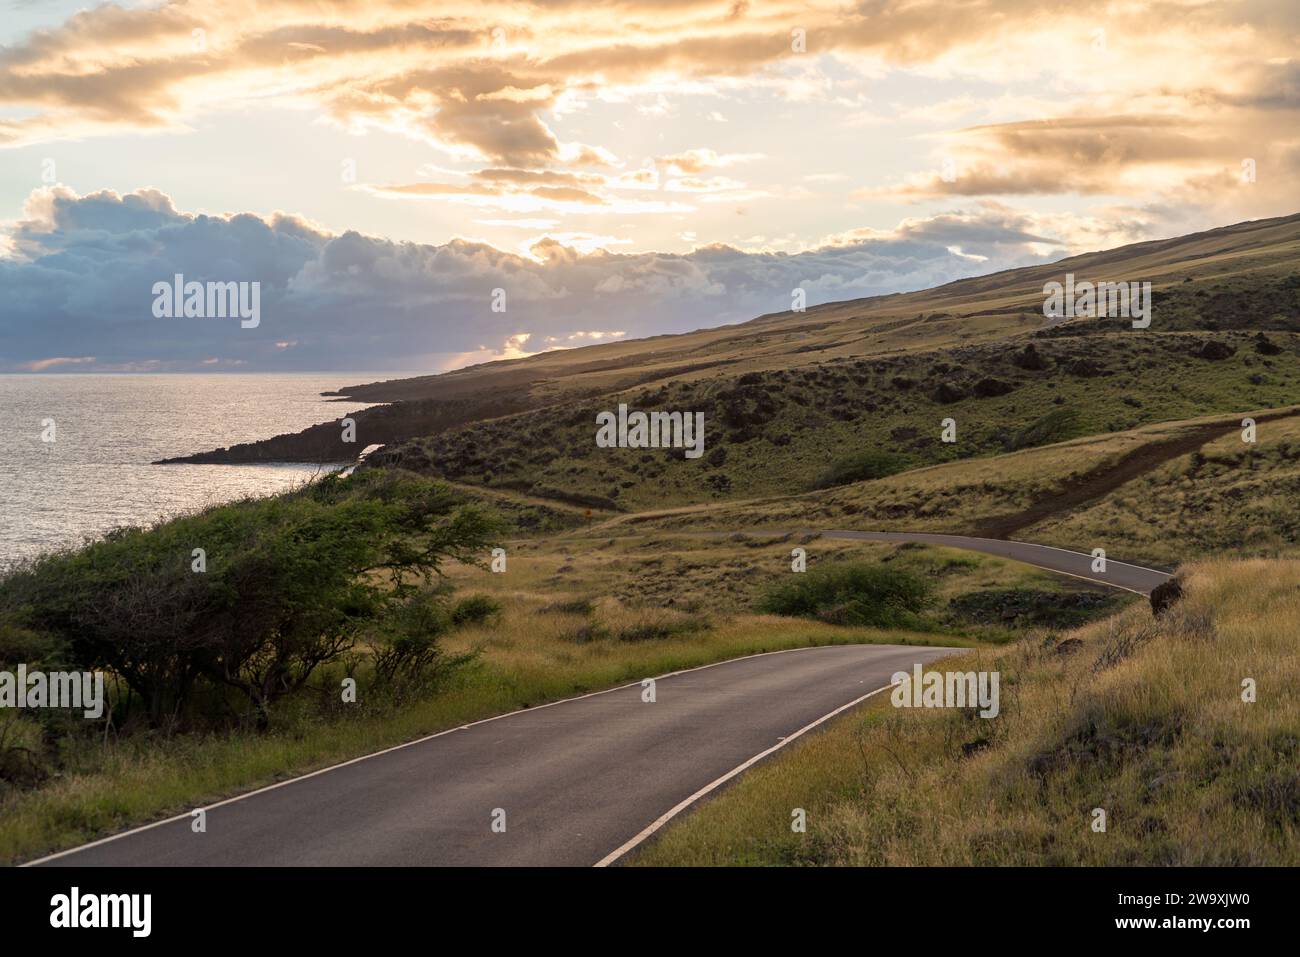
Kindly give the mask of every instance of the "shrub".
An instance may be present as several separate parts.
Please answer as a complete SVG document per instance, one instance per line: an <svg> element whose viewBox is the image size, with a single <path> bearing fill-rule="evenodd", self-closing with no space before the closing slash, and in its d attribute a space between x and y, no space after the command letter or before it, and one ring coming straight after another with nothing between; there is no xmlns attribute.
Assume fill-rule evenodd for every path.
<svg viewBox="0 0 1300 957"><path fill-rule="evenodd" d="M815 618L845 625L885 627L918 627L921 623L918 614L931 600L931 586L925 579L905 569L862 562L843 562L815 568L771 589L758 604L759 611L781 615Z"/></svg>
<svg viewBox="0 0 1300 957"><path fill-rule="evenodd" d="M416 596L385 618L372 637L373 657L376 676L383 682L390 685L403 681L417 681L426 677L441 656L438 639L452 628L452 616L441 596L434 592L427 592Z"/></svg>
<svg viewBox="0 0 1300 957"><path fill-rule="evenodd" d="M711 625L706 618L691 616L660 614L646 614L635 620L627 623L613 632L613 637L620 641L633 642L656 640L697 633L708 629Z"/></svg>
<svg viewBox="0 0 1300 957"><path fill-rule="evenodd" d="M1055 409L1006 439L1006 448L1010 451L1050 444L1067 440L1076 434L1079 415L1075 409Z"/></svg>
<svg viewBox="0 0 1300 957"><path fill-rule="evenodd" d="M816 480L815 488L826 488L885 477L904 470L907 466L907 460L901 456L877 450L864 450L838 460Z"/></svg>
<svg viewBox="0 0 1300 957"><path fill-rule="evenodd" d="M567 614L590 615L594 610L594 603L588 598L583 597L574 599L563 600L552 604L543 609L543 611Z"/></svg>
<svg viewBox="0 0 1300 957"><path fill-rule="evenodd" d="M501 606L497 601L486 595L477 594L468 596L455 604L450 613L451 622L456 626L483 623L497 615L501 611Z"/></svg>
<svg viewBox="0 0 1300 957"><path fill-rule="evenodd" d="M450 489L404 472L368 469L348 477L331 475L286 496L239 501L142 529L121 529L83 549L45 557L0 581L0 621L65 642L83 668L112 670L123 678L154 724L168 724L183 715L200 681L243 694L264 728L272 703L304 686L316 668L350 651L359 636L391 616L412 620L433 612L408 605L450 559L479 564L497 526L473 506L460 506ZM206 571L192 571L190 554L198 547L206 552Z"/></svg>
<svg viewBox="0 0 1300 957"><path fill-rule="evenodd" d="M43 780L48 772L41 759L44 748L42 725L20 712L7 710L0 713L0 781L17 786L30 786Z"/></svg>
<svg viewBox="0 0 1300 957"><path fill-rule="evenodd" d="M11 670L20 663L37 670L55 670L67 660L68 652L67 642L57 636L19 627L9 622L0 621L0 669Z"/></svg>

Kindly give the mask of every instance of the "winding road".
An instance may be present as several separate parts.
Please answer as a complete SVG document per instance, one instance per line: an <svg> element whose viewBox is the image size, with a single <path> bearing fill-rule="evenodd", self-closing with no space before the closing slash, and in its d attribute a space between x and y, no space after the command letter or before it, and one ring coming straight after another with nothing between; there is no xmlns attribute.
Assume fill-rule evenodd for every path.
<svg viewBox="0 0 1300 957"><path fill-rule="evenodd" d="M838 645L766 653L657 677L650 692L644 681L491 718L266 787L204 808L202 831L189 812L33 862L40 865L108 866L301 865L590 865L612 863L672 817L791 740L888 687L892 674L952 654L960 649L888 645ZM1041 545L935 534L841 530L820 533L829 538L921 542L986 552L1144 594L1167 578L1166 572L1110 561L1104 573L1093 573L1092 556Z"/></svg>
<svg viewBox="0 0 1300 957"><path fill-rule="evenodd" d="M818 536L831 539L927 544L983 553L1010 559L1059 573L1145 595L1171 577L1170 572L1106 558L1103 570L1094 571L1094 565L1099 563L1093 555L1041 544L951 534L886 531L787 529L748 528L738 534L760 537L781 537ZM699 538L723 539L737 535L737 531L670 531L655 534Z"/></svg>
<svg viewBox="0 0 1300 957"><path fill-rule="evenodd" d="M189 813L36 863L79 866L188 865L590 865L609 862L646 835L649 826L762 755L889 684L892 673L951 654L953 649L876 645L840 645L767 653L655 678L653 703L639 683L481 721L206 808L205 832L195 833Z"/></svg>
<svg viewBox="0 0 1300 957"><path fill-rule="evenodd" d="M1096 560L1092 555L1039 544L946 534L836 530L819 533L826 538L930 544L980 552L1011 559L1064 574L1146 595L1170 578L1169 572L1107 559L1104 571L1093 571Z"/></svg>

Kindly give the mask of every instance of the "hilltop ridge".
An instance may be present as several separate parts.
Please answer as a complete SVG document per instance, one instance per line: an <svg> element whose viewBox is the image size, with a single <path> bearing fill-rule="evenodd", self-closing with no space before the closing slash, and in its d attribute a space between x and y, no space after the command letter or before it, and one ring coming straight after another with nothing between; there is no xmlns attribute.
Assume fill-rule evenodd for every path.
<svg viewBox="0 0 1300 957"><path fill-rule="evenodd" d="M392 446L552 408L567 417L584 404L646 390L670 390L676 401L712 402L706 384L743 386L742 377L758 375L769 388L776 373L805 373L816 366L852 360L872 367L855 374L909 379L937 389L955 358L973 378L938 395L935 405L988 379L1005 385L1007 347L1052 353L1048 366L1077 378L1098 379L1104 370L1132 360L1131 345L1160 343L1162 379L1184 374L1190 357L1205 353L1225 358L1249 352L1248 332L1277 332L1280 341L1268 344L1294 358L1293 333L1300 332L1300 279L1292 272L1300 250L1300 213L1074 256L1059 261L958 280L929 289L812 306L802 313L773 312L739 324L500 360L442 374L347 386L330 394L344 401L386 404L350 413L357 423L357 442L344 445L336 422L323 423L298 433L167 460L188 462L345 461L370 444ZM1147 340L1118 339L1130 331L1126 322L1080 319L1049 327L1042 314L1043 284L1072 272L1082 279L1151 281L1155 316ZM1254 389L1249 408L1284 404L1289 380L1270 390L1251 380L1261 372L1238 360L1216 393L1113 422L1122 427L1219 411L1230 393ZM892 386L862 400L865 407L899 398ZM1029 425L1019 410L1002 410L1008 427ZM902 419L891 428L916 428Z"/></svg>

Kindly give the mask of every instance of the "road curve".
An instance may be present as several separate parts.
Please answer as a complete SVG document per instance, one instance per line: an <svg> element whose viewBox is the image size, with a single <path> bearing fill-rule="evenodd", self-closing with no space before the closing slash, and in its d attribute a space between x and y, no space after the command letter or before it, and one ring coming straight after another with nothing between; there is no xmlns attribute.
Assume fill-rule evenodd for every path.
<svg viewBox="0 0 1300 957"><path fill-rule="evenodd" d="M839 645L761 654L656 678L654 703L644 702L641 682L475 723L206 807L206 831L195 834L189 813L43 859L35 864L85 866L313 865L318 866L413 865L590 865L605 861L646 834L647 828L736 770L822 719L888 685L892 674L960 650L892 645ZM492 830L495 810L504 810L505 833Z"/></svg>
<svg viewBox="0 0 1300 957"><path fill-rule="evenodd" d="M1170 578L1169 572L1107 559L1104 571L1093 571L1094 559L1092 555L1039 544L946 534L835 530L819 532L825 538L932 544L981 552L1007 558L1076 577L1146 595Z"/></svg>
<svg viewBox="0 0 1300 957"><path fill-rule="evenodd" d="M949 547L995 555L1086 580L1146 595L1171 577L1170 572L1113 560L1107 557L1104 571L1093 571L1094 557L1089 554L1041 544L951 534L848 530L747 528L733 531L698 531L662 532L658 534L723 539L739 534L754 536L819 536L824 538L905 543L911 542Z"/></svg>

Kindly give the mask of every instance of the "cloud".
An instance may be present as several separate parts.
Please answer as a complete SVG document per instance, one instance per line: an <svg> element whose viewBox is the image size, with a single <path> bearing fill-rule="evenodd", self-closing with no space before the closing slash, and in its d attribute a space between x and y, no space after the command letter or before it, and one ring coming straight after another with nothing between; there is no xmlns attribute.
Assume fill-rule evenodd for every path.
<svg viewBox="0 0 1300 957"><path fill-rule="evenodd" d="M1177 219L1195 229L1210 224L1292 212L1300 207L1300 178L1295 175L1300 135L1279 135L1275 128L1280 118L1275 112L1257 111L1224 117L1202 111L1201 118L1138 113L1072 116L974 127L941 136L942 146L934 153L934 168L905 176L902 182L862 188L850 194L856 199L892 199L916 202L950 197L1051 196L1063 195L1121 197L1153 210L1185 207Z"/></svg>
<svg viewBox="0 0 1300 957"><path fill-rule="evenodd" d="M32 372L41 372L61 367L72 366L94 365L97 361L95 357L89 356L85 357L53 357L25 362L19 366L23 371Z"/></svg>
<svg viewBox="0 0 1300 957"><path fill-rule="evenodd" d="M779 183L748 185L718 175L719 170L765 157L702 146L660 155L647 170L628 172L617 151L630 141L614 121L571 142L557 133L564 118L593 104L621 105L631 122L668 125L686 117L683 97L713 96L695 115L719 123L721 99L735 117L755 108L755 95L825 107L835 130L900 122L934 126L978 120L986 125L930 130L912 143L936 145L928 161L890 183L864 182L857 198L919 201L1016 195L1131 197L1169 206L1184 194L1214 208L1293 210L1300 186L1284 177L1300 125L1300 65L1293 55L1300 8L1283 0L1237 3L1107 1L1083 6L1052 0L1000 0L995 15L983 0L882 0L847 6L835 0L773 0L719 5L718 0L623 0L610 4L483 2L441 5L433 13L406 0L179 0L138 7L101 4L0 50L0 147L124 132L182 130L207 112L280 106L305 109L351 133L375 131L414 139L482 169L462 182L373 184L364 188L387 198L418 198L523 213L693 213L694 203L612 199L609 191L663 188L708 204L781 196ZM928 104L896 103L889 117L839 93L842 76L877 78L891 71L972 90ZM1258 161L1260 186L1244 201L1226 175L1245 157ZM806 34L806 54L791 49L795 27ZM820 130L791 127L791 134L815 143ZM940 171L945 157L957 167L956 177Z"/></svg>
<svg viewBox="0 0 1300 957"><path fill-rule="evenodd" d="M660 185L657 173L653 168L613 175L545 169L497 167L468 172L430 168L427 172L444 177L443 181L394 184L364 184L359 188L374 195L388 198L431 199L496 209L518 214L531 212L646 214L691 212L695 207L679 201L663 199L630 199L613 191L639 191L654 194ZM671 192L715 192L733 190L744 184L716 176L710 181L695 179L670 180L664 187ZM447 182L445 177L454 177L457 182Z"/></svg>
<svg viewBox="0 0 1300 957"><path fill-rule="evenodd" d="M212 216L186 212L156 189L121 195L106 190L81 197L63 186L33 192L24 215L8 232L12 254L0 258L0 287L6 291L6 309L0 317L0 369L54 368L69 355L80 358L78 368L202 369L212 357L255 371L306 369L428 369L623 336L640 337L740 321L789 308L793 288L807 289L810 303L920 288L981 272L1041 261L1048 250L1063 254L1069 249L1043 222L989 202L977 210L906 219L894 231L862 230L836 235L803 252L752 252L721 244L704 245L687 254L610 252L613 236L546 235L523 256L462 239L438 245L393 241L349 231L337 235L289 213ZM177 273L187 281L260 282L261 322L255 329L224 319L154 319L152 284L171 281ZM493 309L498 289L504 292L504 311Z"/></svg>
<svg viewBox="0 0 1300 957"><path fill-rule="evenodd" d="M611 160L607 147L561 143L542 115L563 102L568 109L589 98L628 102L647 92L639 106L652 112L671 109L665 91L723 89L743 78L750 89L764 84L792 99L824 97L831 85L811 61L836 56L847 68L873 73L884 65L999 82L1038 76L1052 80L1058 90L1097 95L1116 104L1159 93L1169 100L1167 112L1211 98L1226 107L1295 110L1298 100L1293 41L1300 19L1294 4L1110 3L1080 7L1055 0L1002 0L995 15L979 0L886 0L847 7L835 0L771 0L723 17L715 0L628 0L576 12L575 5L501 2L447 5L433 15L403 0L345 0L323 5L290 0L186 0L132 9L102 4L0 51L0 102L33 111L0 127L0 139L14 144L124 129L177 128L204 109L235 108L256 98L311 105L348 130L384 129L425 140L457 155L522 167L543 167L559 161L594 165ZM954 118L966 109L961 97L929 109L932 118ZM805 30L807 54L792 51L791 28Z"/></svg>
<svg viewBox="0 0 1300 957"><path fill-rule="evenodd" d="M749 162L763 158L763 154L756 153L746 154L726 154L720 155L707 147L683 151L675 154L659 157L656 162L666 168L668 172L680 175L692 175L745 162Z"/></svg>

